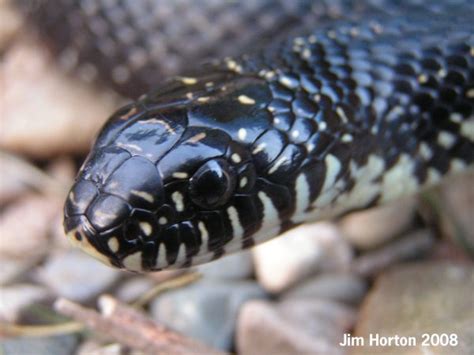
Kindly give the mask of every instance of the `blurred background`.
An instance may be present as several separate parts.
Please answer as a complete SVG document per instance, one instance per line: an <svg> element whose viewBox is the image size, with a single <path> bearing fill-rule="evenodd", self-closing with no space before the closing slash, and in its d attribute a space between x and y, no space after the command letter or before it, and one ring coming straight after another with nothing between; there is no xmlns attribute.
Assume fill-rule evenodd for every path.
<svg viewBox="0 0 474 355"><path fill-rule="evenodd" d="M341 3L296 1L289 5L282 1L249 1L237 8L236 2L190 1L164 2L154 14L145 5L133 6L134 1L61 1L63 9L55 2L28 1L14 5L12 1L0 0L0 353L5 354L134 354L147 352L145 344L121 339L113 329L85 328L56 311L53 304L60 296L93 310L104 293L169 328L218 350L243 354L324 354L365 353L422 354L421 333L456 334L459 340L457 347L430 346L431 353L474 354L474 174L458 176L420 195L372 210L354 213L337 220L303 226L261 246L194 269L141 275L111 269L69 246L62 229L62 206L67 192L98 130L110 114L131 98L136 98L151 86L150 73L160 78L186 70L209 58L237 53L293 25L303 11L307 13L304 21L338 16ZM414 348L344 348L338 345L346 334L368 337L370 333L417 336L420 344ZM89 45L93 36L111 31L120 19L134 28L147 21L158 21L154 37L149 40L155 51L142 52L143 46L122 26L121 34L93 46ZM130 18L121 18L124 4L136 10ZM177 27L170 19L177 16L185 18L186 27ZM132 49L121 52L123 42L135 44ZM265 9L271 8L266 17L255 17ZM103 20L98 20L98 14L110 14ZM115 65L105 61L113 57Z"/></svg>

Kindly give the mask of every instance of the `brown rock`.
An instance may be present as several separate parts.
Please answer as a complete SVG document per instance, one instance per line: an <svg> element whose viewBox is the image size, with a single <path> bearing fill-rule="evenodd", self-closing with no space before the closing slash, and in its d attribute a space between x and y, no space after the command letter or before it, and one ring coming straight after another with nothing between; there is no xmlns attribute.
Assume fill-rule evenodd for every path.
<svg viewBox="0 0 474 355"><path fill-rule="evenodd" d="M352 213L342 219L340 225L343 234L349 241L352 244L358 248L364 250L371 249L380 245L392 238L402 233L408 229L414 217L416 206L416 198L412 197L408 197L393 202L389 204L364 211Z"/></svg>
<svg viewBox="0 0 474 355"><path fill-rule="evenodd" d="M10 205L6 209L0 216L0 254L8 257L29 258L35 258L43 255L49 250L48 235L51 221L62 206L56 200L31 194Z"/></svg>
<svg viewBox="0 0 474 355"><path fill-rule="evenodd" d="M378 279L371 293L366 299L361 311L360 318L355 330L355 336L363 337L366 344L362 347L355 347L353 354L470 354L474 353L474 268L472 264L464 265L451 263L427 262L401 266L385 273ZM384 337L414 337L416 346L369 346L370 334L378 334ZM455 346L444 346L433 344L426 346L422 346L422 336L426 334L448 335L448 341L452 333L459 344Z"/></svg>
<svg viewBox="0 0 474 355"><path fill-rule="evenodd" d="M2 111L0 118L1 131L0 138L0 147L39 158L49 157L59 153L81 153L87 151L93 138L105 120L117 107L117 100L109 93L104 94L58 71L53 61L45 48L41 47L37 38L24 34L18 38L5 54L0 63L0 80L3 84L1 93Z"/></svg>
<svg viewBox="0 0 474 355"><path fill-rule="evenodd" d="M304 225L289 231L277 238L253 249L255 272L258 280L267 291L275 293L281 292L307 277L321 271L343 271L348 269L352 258L352 252L348 244L340 234L337 228L330 223L322 222L309 225Z"/></svg>
<svg viewBox="0 0 474 355"><path fill-rule="evenodd" d="M474 172L463 175L454 176L443 184L440 190L439 201L439 214L442 233L460 246L474 258Z"/></svg>
<svg viewBox="0 0 474 355"><path fill-rule="evenodd" d="M342 334L353 325L356 315L353 310L335 302L313 299L315 300L289 300L278 304L265 301L250 301L245 304L239 314L237 332L237 348L239 353L244 355L257 354L344 354L345 350L340 348L337 344L342 338Z"/></svg>

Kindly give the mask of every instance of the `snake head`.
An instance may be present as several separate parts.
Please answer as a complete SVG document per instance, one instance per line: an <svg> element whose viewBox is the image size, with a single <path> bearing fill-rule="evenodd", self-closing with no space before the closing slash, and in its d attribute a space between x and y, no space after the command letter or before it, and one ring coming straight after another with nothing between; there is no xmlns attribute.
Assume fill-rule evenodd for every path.
<svg viewBox="0 0 474 355"><path fill-rule="evenodd" d="M256 173L249 153L245 147L235 142L222 130L199 126L189 126L187 112L178 105L170 108L153 108L132 104L114 114L102 130L80 171L66 201L64 226L68 237L72 243L106 264L134 271L150 271L187 266L211 260L223 254L225 244L232 239L236 228L244 228L238 221L236 204L251 211L253 207L252 197L256 183ZM256 222L252 220L245 227L251 229Z"/></svg>

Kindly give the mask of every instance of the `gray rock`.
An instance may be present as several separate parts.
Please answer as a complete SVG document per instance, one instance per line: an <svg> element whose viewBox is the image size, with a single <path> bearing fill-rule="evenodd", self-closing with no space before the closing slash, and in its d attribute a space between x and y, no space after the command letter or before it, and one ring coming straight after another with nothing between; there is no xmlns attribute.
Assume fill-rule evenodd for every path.
<svg viewBox="0 0 474 355"><path fill-rule="evenodd" d="M348 269L352 258L352 251L346 240L340 235L339 230L331 223L317 223L309 225L304 225L289 231L277 238L253 249L256 276L261 285L268 291L274 293L281 292L307 277L321 271L343 271Z"/></svg>
<svg viewBox="0 0 474 355"><path fill-rule="evenodd" d="M364 250L371 249L378 246L408 230L413 220L416 209L416 198L412 197L407 197L382 206L381 206L364 211L352 213L342 219L340 225L343 234L350 242L358 248Z"/></svg>
<svg viewBox="0 0 474 355"><path fill-rule="evenodd" d="M253 273L253 260L250 251L242 251L244 252L235 253L217 260L197 267L196 271L202 274L206 279L242 279L249 278Z"/></svg>
<svg viewBox="0 0 474 355"><path fill-rule="evenodd" d="M73 354L78 342L77 336L72 335L63 335L59 336L38 338L17 338L5 340L0 343L0 352L5 355L60 355Z"/></svg>
<svg viewBox="0 0 474 355"><path fill-rule="evenodd" d="M342 354L345 352L337 345L343 337L343 333L352 327L356 318L356 312L348 307L338 303L326 300L295 299L277 303L257 300L248 302L243 306L238 318L237 337L237 349L239 354L247 355L260 354Z"/></svg>
<svg viewBox="0 0 474 355"><path fill-rule="evenodd" d="M474 266L470 264L459 264L444 262L426 262L415 264L409 264L393 268L381 275L363 305L358 323L355 329L355 335L369 339L369 335L377 333L383 337L415 337L417 345L404 347L394 345L381 347L371 346L367 340L364 347L358 347L354 349L354 354L385 354L389 353L404 354L474 354ZM455 334L458 341L458 346L449 346L434 345L422 347L422 335L424 334Z"/></svg>
<svg viewBox="0 0 474 355"><path fill-rule="evenodd" d="M474 230L473 226L474 214L474 171L463 175L454 176L450 179L445 181L442 186L437 197L438 201L436 208L438 209L436 216L441 228L442 233L453 241L472 257L474 257Z"/></svg>
<svg viewBox="0 0 474 355"><path fill-rule="evenodd" d="M120 276L120 271L116 270L104 265L82 252L74 250L53 255L42 268L38 271L37 275L40 281L52 289L57 295L77 301L85 301L107 290Z"/></svg>
<svg viewBox="0 0 474 355"><path fill-rule="evenodd" d="M12 257L8 257L1 255L0 258L0 285L4 285L10 283L26 271L31 268L34 263L36 258L31 259L29 258Z"/></svg>
<svg viewBox="0 0 474 355"><path fill-rule="evenodd" d="M115 295L118 299L124 302L133 302L145 293L158 284L151 279L146 277L134 277L121 283L116 292Z"/></svg>
<svg viewBox="0 0 474 355"><path fill-rule="evenodd" d="M33 303L48 299L50 293L44 287L31 284L18 284L0 288L0 319L12 322L16 321L22 309Z"/></svg>
<svg viewBox="0 0 474 355"><path fill-rule="evenodd" d="M37 259L43 257L49 250L48 235L51 223L56 213L60 210L61 206L57 200L45 197L35 195L31 193L22 197L22 198L7 206L0 216L0 255L4 255L8 257L29 258Z"/></svg>
<svg viewBox="0 0 474 355"><path fill-rule="evenodd" d="M154 300L151 305L151 312L154 318L159 322L188 336L198 339L207 344L220 349L229 350L232 346L237 314L242 304L250 299L265 297L265 293L259 285L250 281L236 281L232 282L220 281L202 281L187 287L168 292Z"/></svg>
<svg viewBox="0 0 474 355"><path fill-rule="evenodd" d="M325 273L307 280L286 292L283 296L284 299L313 299L317 298L333 300L349 304L359 304L362 300L367 290L367 284L365 280L359 276L347 273Z"/></svg>

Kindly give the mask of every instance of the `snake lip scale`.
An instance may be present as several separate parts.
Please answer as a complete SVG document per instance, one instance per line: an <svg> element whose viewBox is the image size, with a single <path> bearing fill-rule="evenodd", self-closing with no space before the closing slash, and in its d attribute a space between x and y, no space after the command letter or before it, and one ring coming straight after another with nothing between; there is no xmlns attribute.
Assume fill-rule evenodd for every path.
<svg viewBox="0 0 474 355"><path fill-rule="evenodd" d="M368 15L359 20L341 19L294 37L274 43L256 53L215 61L193 75L174 77L148 94L117 111L104 126L79 173L66 201L64 227L71 242L108 265L139 272L185 267L206 262L265 241L298 224L336 216L349 211L379 204L439 182L443 176L471 168L474 160L474 26L468 16L439 13L429 15L415 12L399 16Z"/></svg>

